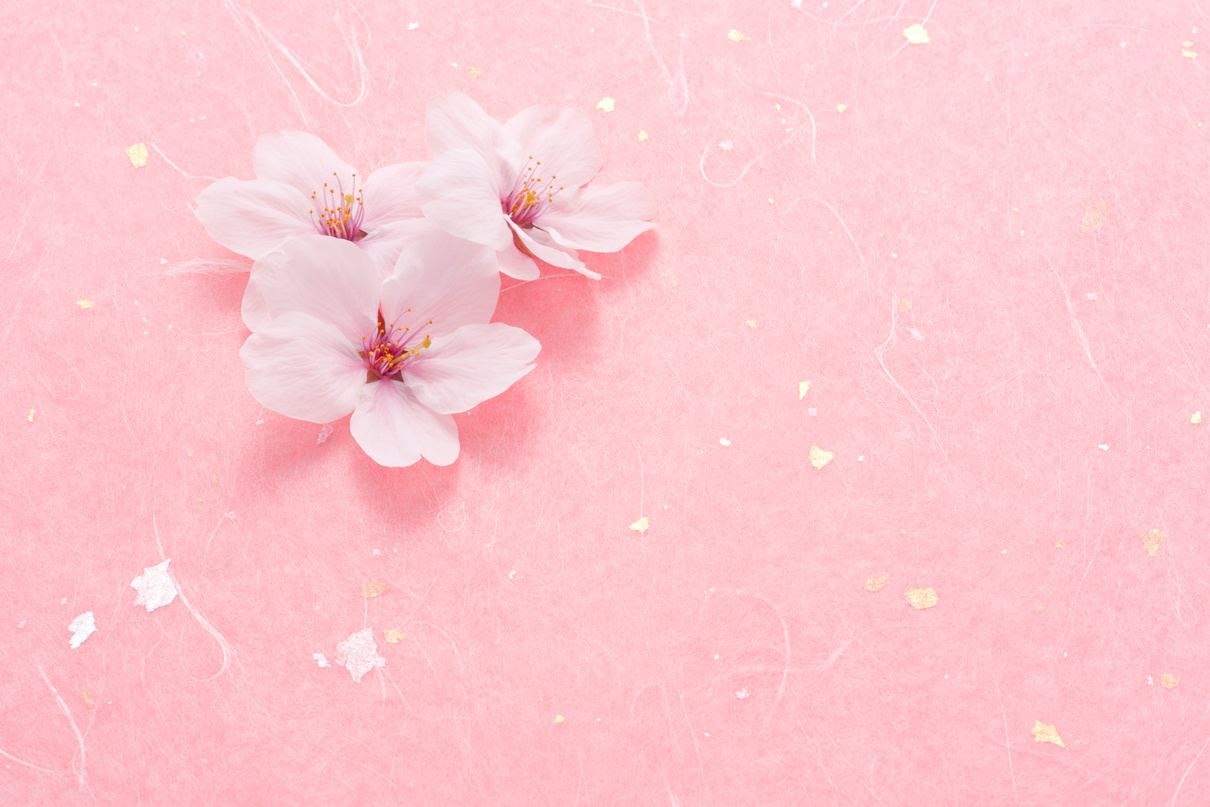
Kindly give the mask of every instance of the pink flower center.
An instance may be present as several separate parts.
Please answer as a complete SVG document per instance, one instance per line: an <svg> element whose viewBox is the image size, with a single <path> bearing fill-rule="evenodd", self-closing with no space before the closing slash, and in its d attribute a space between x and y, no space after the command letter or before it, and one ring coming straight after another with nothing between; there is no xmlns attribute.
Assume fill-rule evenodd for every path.
<svg viewBox="0 0 1210 807"><path fill-rule="evenodd" d="M562 190L562 186L555 187L554 183L557 177L553 174L547 180L537 175L542 162L533 160L531 155L516 179L513 188L506 198L502 200L502 210L519 226L525 228L532 227L534 220L545 206Z"/></svg>
<svg viewBox="0 0 1210 807"><path fill-rule="evenodd" d="M398 377L405 362L425 348L431 347L431 340L427 333L419 343L412 346L411 343L419 336L419 332L411 332L409 327L402 327L386 322L379 311L377 330L373 337L362 336L363 347L359 354L363 359L367 368L367 383L386 378Z"/></svg>
<svg viewBox="0 0 1210 807"><path fill-rule="evenodd" d="M362 192L357 186L356 174L353 174L353 186L346 191L338 175L334 172L334 187L325 181L323 190L313 193L311 197L315 207L310 212L317 230L321 234L356 242L366 235L361 226L364 216Z"/></svg>

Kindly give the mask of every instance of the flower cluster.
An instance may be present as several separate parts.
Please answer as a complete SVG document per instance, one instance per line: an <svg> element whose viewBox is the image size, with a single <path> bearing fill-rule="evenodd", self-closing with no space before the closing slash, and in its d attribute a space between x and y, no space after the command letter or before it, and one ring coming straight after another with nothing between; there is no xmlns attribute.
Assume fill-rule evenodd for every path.
<svg viewBox="0 0 1210 807"><path fill-rule="evenodd" d="M585 187L601 169L602 157L588 115L580 110L536 105L499 124L463 93L452 92L429 103L425 126L432 162L389 165L363 177L343 161L320 138L306 132L278 131L260 136L253 153L255 180L220 179L198 195L197 213L212 239L254 261L242 306L243 321L251 332L240 353L250 394L264 406L292 418L324 424L351 414L350 431L367 455L384 466L408 466L422 457L437 466L453 463L460 450L453 417L504 391L532 369L541 345L522 329L491 321L500 288L500 273L525 281L540 277L538 261L599 278L580 261L577 250L615 252L655 224L655 202L639 182L625 182L606 187Z"/></svg>

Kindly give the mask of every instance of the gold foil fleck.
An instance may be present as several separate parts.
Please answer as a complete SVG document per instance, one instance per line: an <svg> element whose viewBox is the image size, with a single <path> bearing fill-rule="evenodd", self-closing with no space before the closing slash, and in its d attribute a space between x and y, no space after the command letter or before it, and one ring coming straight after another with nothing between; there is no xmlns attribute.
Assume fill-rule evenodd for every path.
<svg viewBox="0 0 1210 807"><path fill-rule="evenodd" d="M77 300L76 303L81 309L90 309L94 307L94 302L90 300Z"/></svg>
<svg viewBox="0 0 1210 807"><path fill-rule="evenodd" d="M1080 223L1080 231L1086 233L1093 232L1103 227L1107 220L1109 212L1107 203L1103 200L1098 199L1095 204L1087 205L1082 219Z"/></svg>
<svg viewBox="0 0 1210 807"><path fill-rule="evenodd" d="M363 584L360 592L361 596L368 599L377 597L389 590L389 586L386 582L379 580L373 580Z"/></svg>
<svg viewBox="0 0 1210 807"><path fill-rule="evenodd" d="M472 65L473 66L469 66L469 74L472 79L476 79L480 77L483 73L483 69L481 67Z"/></svg>
<svg viewBox="0 0 1210 807"><path fill-rule="evenodd" d="M406 637L405 633L396 629L384 629L383 632L384 638L387 643L396 644Z"/></svg>
<svg viewBox="0 0 1210 807"><path fill-rule="evenodd" d="M755 328L757 327L757 321L755 320L746 320L745 322L748 327Z"/></svg>
<svg viewBox="0 0 1210 807"><path fill-rule="evenodd" d="M934 589L930 588L912 588L904 592L909 604L916 609L923 609L930 608L936 605L938 601L938 597Z"/></svg>
<svg viewBox="0 0 1210 807"><path fill-rule="evenodd" d="M1014 207L1012 209L1013 212L1020 212L1020 208Z"/></svg>
<svg viewBox="0 0 1210 807"><path fill-rule="evenodd" d="M31 423L34 422L35 414L37 410L31 407L27 416L27 421Z"/></svg>
<svg viewBox="0 0 1210 807"><path fill-rule="evenodd" d="M1043 612L1045 610L1045 606L1043 605L1038 605L1036 609L1039 613Z"/></svg>
<svg viewBox="0 0 1210 807"><path fill-rule="evenodd" d="M813 445L809 452L809 458L812 465L817 469L821 469L834 458L835 454L832 452L824 450L817 446Z"/></svg>
<svg viewBox="0 0 1210 807"><path fill-rule="evenodd" d="M564 723L564 716L558 713L555 717L553 722L556 724Z"/></svg>
<svg viewBox="0 0 1210 807"><path fill-rule="evenodd" d="M1065 747L1064 743L1057 732L1055 726L1045 724L1037 720L1031 732L1036 742L1049 742L1057 745L1061 747Z"/></svg>
<svg viewBox="0 0 1210 807"><path fill-rule="evenodd" d="M867 578L863 587L865 591L875 592L881 590L887 584L888 578L887 574L877 578Z"/></svg>
<svg viewBox="0 0 1210 807"><path fill-rule="evenodd" d="M1000 554L1007 554L1008 550L1006 549L1002 549L1001 551L1000 549Z"/></svg>
<svg viewBox="0 0 1210 807"><path fill-rule="evenodd" d="M650 138L649 137L645 130L640 130L636 138L640 141L644 141Z"/></svg>
<svg viewBox="0 0 1210 807"><path fill-rule="evenodd" d="M1200 410L1193 413L1190 419L1190 423L1194 425L1200 424L1202 421L1202 414Z"/></svg>
<svg viewBox="0 0 1210 807"><path fill-rule="evenodd" d="M720 657L720 655L719 654L715 654L713 657L714 660L718 660Z"/></svg>
<svg viewBox="0 0 1210 807"><path fill-rule="evenodd" d="M748 41L750 38L737 29L732 28L728 31L727 38L734 42Z"/></svg>
<svg viewBox="0 0 1210 807"><path fill-rule="evenodd" d="M193 454L192 450L187 450L187 456L192 458Z"/></svg>
<svg viewBox="0 0 1210 807"><path fill-rule="evenodd" d="M1186 58L1196 59L1198 55L1196 52L1182 48L1181 55Z"/></svg>
<svg viewBox="0 0 1210 807"><path fill-rule="evenodd" d="M838 104L836 107L838 113L843 113L847 109L847 105L843 104Z"/></svg>
<svg viewBox="0 0 1210 807"><path fill-rule="evenodd" d="M1063 548L1063 546L1060 542L1056 542L1054 545L1055 548L1059 548L1059 549Z"/></svg>
<svg viewBox="0 0 1210 807"><path fill-rule="evenodd" d="M1162 674L1160 681L1162 687L1169 690L1174 688L1179 684L1179 679L1169 672L1166 672Z"/></svg>
<svg viewBox="0 0 1210 807"><path fill-rule="evenodd" d="M1161 544L1167 541L1167 534L1162 530L1153 528L1150 532L1140 535L1145 549L1151 557L1157 556Z"/></svg>
<svg viewBox="0 0 1210 807"><path fill-rule="evenodd" d="M641 517L630 525L629 529L640 533L641 534L645 534L649 527L649 518L645 516Z"/></svg>
<svg viewBox="0 0 1210 807"><path fill-rule="evenodd" d="M1191 48L1194 44L1191 40L1187 40L1182 42L1182 46L1186 48Z"/></svg>
<svg viewBox="0 0 1210 807"><path fill-rule="evenodd" d="M125 151L130 161L135 168L140 168L145 166L148 160L149 152L145 144L141 143L137 143L126 148Z"/></svg>
<svg viewBox="0 0 1210 807"><path fill-rule="evenodd" d="M615 108L615 99L607 96L601 99L596 106L596 108L608 113L613 112Z"/></svg>
<svg viewBox="0 0 1210 807"><path fill-rule="evenodd" d="M899 299L899 312L904 313L912 311L912 305L910 300L906 299Z"/></svg>
<svg viewBox="0 0 1210 807"><path fill-rule="evenodd" d="M800 381L798 385L799 397L800 401L804 398L810 387L810 381Z"/></svg>
<svg viewBox="0 0 1210 807"><path fill-rule="evenodd" d="M930 39L927 31L922 24L917 23L907 28L903 29L903 34L910 44L922 44L929 43Z"/></svg>
<svg viewBox="0 0 1210 807"><path fill-rule="evenodd" d="M81 697L87 707L92 707L96 704L89 690L85 685L81 689Z"/></svg>

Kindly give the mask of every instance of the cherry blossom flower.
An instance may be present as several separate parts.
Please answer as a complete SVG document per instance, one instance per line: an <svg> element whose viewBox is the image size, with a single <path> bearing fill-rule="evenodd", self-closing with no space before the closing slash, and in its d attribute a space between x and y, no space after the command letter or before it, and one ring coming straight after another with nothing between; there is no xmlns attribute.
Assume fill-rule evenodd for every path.
<svg viewBox="0 0 1210 807"><path fill-rule="evenodd" d="M503 392L532 369L541 345L525 331L500 323L489 323L497 301L500 279L492 251L432 228L405 245L392 274L384 282L368 255L347 240L316 235L295 236L261 258L252 270L243 304L243 320L252 332L240 352L250 394L265 407L292 418L328 424L351 413L350 432L370 457L384 466L408 466L423 458L436 465L450 465L459 455L458 429L451 417Z"/></svg>
<svg viewBox="0 0 1210 807"><path fill-rule="evenodd" d="M432 100L427 108L426 134L434 159L415 186L424 197L423 213L433 223L456 236L495 248L501 272L526 281L540 276L534 257L554 266L573 269L592 278L600 278L578 259L577 249L604 252L618 251L639 234L655 226L656 204L641 182L621 182L608 187L582 187L596 175L604 162L588 115L582 110L549 106L531 106L503 124L489 117L471 98L457 91Z"/></svg>
<svg viewBox="0 0 1210 807"><path fill-rule="evenodd" d="M413 185L426 166L417 162L384 166L366 178L344 163L326 143L309 132L283 130L265 133L258 138L252 154L256 180L242 181L229 176L212 184L197 197L197 214L211 237L224 246L257 261L290 236L316 233L354 243L370 256L384 277L389 274L402 247L413 231L397 225L423 216Z"/></svg>

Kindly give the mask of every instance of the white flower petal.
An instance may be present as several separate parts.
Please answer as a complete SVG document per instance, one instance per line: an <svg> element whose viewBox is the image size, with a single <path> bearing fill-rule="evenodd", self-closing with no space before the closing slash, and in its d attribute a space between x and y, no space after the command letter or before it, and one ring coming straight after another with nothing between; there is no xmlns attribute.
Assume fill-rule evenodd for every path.
<svg viewBox="0 0 1210 807"><path fill-rule="evenodd" d="M251 334L238 354L246 367L246 381L249 391L258 402L270 409L291 418L318 423L328 423L349 414L356 406L366 379L366 367L355 346L333 326L305 313L289 312L276 319L268 326Z"/></svg>
<svg viewBox="0 0 1210 807"><path fill-rule="evenodd" d="M253 166L258 179L270 179L285 183L301 191L309 202L313 193L318 197L323 194L325 182L331 188L351 193L353 189L355 169L344 163L324 141L310 132L286 130L263 133L258 139L253 150Z"/></svg>
<svg viewBox="0 0 1210 807"><path fill-rule="evenodd" d="M552 106L534 106L520 112L505 124L505 130L516 139L520 149L516 156L522 164L529 158L542 163L535 169L535 176L545 179L554 175L556 188L561 185L569 189L588 183L598 172L603 164L603 156L588 114L581 109Z"/></svg>
<svg viewBox="0 0 1210 807"><path fill-rule="evenodd" d="M265 256L254 265L243 300L242 313L246 325L253 331L266 327L275 319L288 312L304 312L334 327L352 344L358 344L376 326L381 286L381 276L369 256L351 242L327 236L307 235L293 238Z"/></svg>
<svg viewBox="0 0 1210 807"><path fill-rule="evenodd" d="M518 227L514 223L513 231L524 247L535 257L549 264L563 268L572 269L594 279L600 279L600 275L587 269L577 256L575 251L555 243L549 235L540 229L536 228L527 229Z"/></svg>
<svg viewBox="0 0 1210 807"><path fill-rule="evenodd" d="M448 151L434 159L416 184L417 190L432 200L422 205L424 215L442 229L467 240L501 249L510 241L508 230L501 204L501 196L488 166L479 154L470 150Z"/></svg>
<svg viewBox="0 0 1210 807"><path fill-rule="evenodd" d="M485 323L490 320L498 298L500 282L495 253L489 248L456 238L441 230L433 229L419 235L403 249L393 275L382 285L381 310L388 323L433 335L450 333L467 324Z"/></svg>
<svg viewBox="0 0 1210 807"><path fill-rule="evenodd" d="M404 384L393 380L375 382L365 385L350 422L351 433L365 452L378 464L390 467L410 466L422 457L435 465L449 465L457 459L459 447L456 425L450 415L439 415L421 404Z"/></svg>
<svg viewBox="0 0 1210 807"><path fill-rule="evenodd" d="M213 183L197 196L197 214L211 238L230 250L254 259L260 258L290 236L317 232L309 214L310 203L298 190L282 183L269 180L242 181L228 177Z"/></svg>
<svg viewBox="0 0 1210 807"><path fill-rule="evenodd" d="M364 184L362 196L365 213L363 229L368 231L400 221L424 217L421 208L422 199L414 186L426 167L426 163L413 162L386 166L372 173Z"/></svg>
<svg viewBox="0 0 1210 807"><path fill-rule="evenodd" d="M522 252L514 245L496 252L499 269L502 273L517 280L528 281L537 279L540 275L540 270L534 259Z"/></svg>
<svg viewBox="0 0 1210 807"><path fill-rule="evenodd" d="M469 149L478 153L497 178L503 167L500 157L510 140L501 124L487 115L477 103L464 93L452 90L444 97L435 97L428 104L426 114L426 139L434 157L454 150Z"/></svg>
<svg viewBox="0 0 1210 807"><path fill-rule="evenodd" d="M542 211L535 224L548 232L555 242L574 249L585 249L597 252L613 252L621 249L639 234L654 227L657 210L653 197L640 182L621 182L605 188L591 187L579 189L570 194L557 196L552 204Z"/></svg>
<svg viewBox="0 0 1210 807"><path fill-rule="evenodd" d="M444 232L426 218L400 221L374 229L356 243L363 252L370 257L378 271L381 278L385 279L394 273L396 264L405 246L422 233L437 230Z"/></svg>
<svg viewBox="0 0 1210 807"><path fill-rule="evenodd" d="M431 347L421 351L405 365L404 374L405 383L420 402L436 412L447 414L463 412L503 392L534 368L532 362L540 350L539 342L523 330L501 323L463 326L451 334L433 338Z"/></svg>

